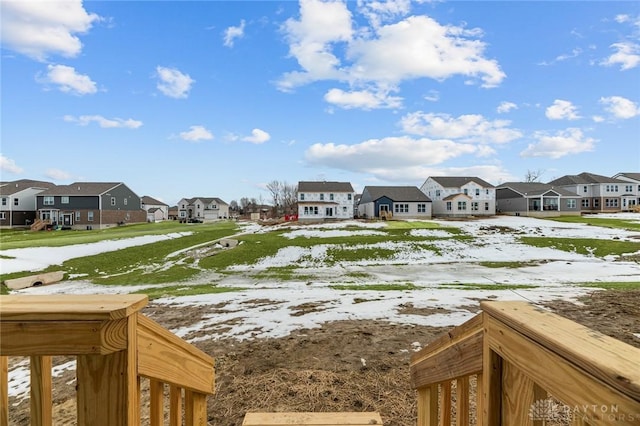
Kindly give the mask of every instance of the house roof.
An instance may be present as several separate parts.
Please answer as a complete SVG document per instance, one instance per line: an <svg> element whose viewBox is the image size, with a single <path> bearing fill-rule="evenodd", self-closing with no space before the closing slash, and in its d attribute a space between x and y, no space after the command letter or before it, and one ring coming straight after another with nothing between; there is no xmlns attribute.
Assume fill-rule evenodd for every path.
<svg viewBox="0 0 640 426"><path fill-rule="evenodd" d="M158 211L162 211L161 210L160 208L153 207L148 210L148 213L154 213Z"/></svg>
<svg viewBox="0 0 640 426"><path fill-rule="evenodd" d="M207 205L212 203L215 202L216 204L223 205L228 205L228 204L219 198L215 197L193 197L191 198L187 198L185 199L189 205L192 205L198 200Z"/></svg>
<svg viewBox="0 0 640 426"><path fill-rule="evenodd" d="M0 195L10 195L15 194L24 190L31 188L36 188L47 189L55 186L56 185L50 182L32 180L28 179L22 179L18 180L5 182L0 182Z"/></svg>
<svg viewBox="0 0 640 426"><path fill-rule="evenodd" d="M436 176L438 177L431 176L430 178L445 188L459 188L470 182L473 182L483 187L493 188L495 186L480 178L471 176L458 177L454 176Z"/></svg>
<svg viewBox="0 0 640 426"><path fill-rule="evenodd" d="M634 181L639 182L640 182L640 173L634 172L623 172L615 175L614 178L618 178L619 176L623 176Z"/></svg>
<svg viewBox="0 0 640 426"><path fill-rule="evenodd" d="M552 191L556 192L559 196L574 197L579 197L579 195L571 191L545 183L537 182L508 182L500 185L496 188L497 190L505 188L508 188L524 196L539 196Z"/></svg>
<svg viewBox="0 0 640 426"><path fill-rule="evenodd" d="M300 181L298 184L298 192L338 192L353 193L354 191L352 186L350 182L321 181Z"/></svg>
<svg viewBox="0 0 640 426"><path fill-rule="evenodd" d="M473 199L469 196L465 194L461 193L455 193L457 194L452 194L444 198L443 197L443 201L450 201L455 199L459 197L463 197L469 199L469 200Z"/></svg>
<svg viewBox="0 0 640 426"><path fill-rule="evenodd" d="M548 183L552 185L565 185L588 184L593 184L612 183L623 184L628 182L622 180L609 177L586 172L584 172L577 175L566 175L549 182Z"/></svg>
<svg viewBox="0 0 640 426"><path fill-rule="evenodd" d="M145 204L153 205L157 205L168 206L167 204L160 201L149 196L145 196L141 197L141 202Z"/></svg>
<svg viewBox="0 0 640 426"><path fill-rule="evenodd" d="M366 203L375 201L385 196L395 202L432 202L424 193L414 186L366 186L363 191L360 203Z"/></svg>
<svg viewBox="0 0 640 426"><path fill-rule="evenodd" d="M101 195L121 185L125 185L121 182L76 182L69 185L53 187L39 194L40 195L54 195L75 196L79 195L90 196L96 196Z"/></svg>

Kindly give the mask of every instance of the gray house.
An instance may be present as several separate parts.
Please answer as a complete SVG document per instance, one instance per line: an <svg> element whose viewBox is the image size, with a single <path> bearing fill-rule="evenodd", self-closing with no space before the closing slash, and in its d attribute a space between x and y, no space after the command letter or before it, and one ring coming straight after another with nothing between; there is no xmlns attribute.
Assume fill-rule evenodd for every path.
<svg viewBox="0 0 640 426"><path fill-rule="evenodd" d="M36 198L37 208L37 221L41 224L51 224L73 229L98 229L130 223L146 223L146 213L141 207L140 197L123 183L113 182L77 182L66 186L55 186L38 194Z"/></svg>
<svg viewBox="0 0 640 426"><path fill-rule="evenodd" d="M25 179L0 183L0 228L27 227L34 223L36 219L36 195L56 185L54 183Z"/></svg>
<svg viewBox="0 0 640 426"><path fill-rule="evenodd" d="M564 215L581 215L580 206L581 197L577 194L562 188L558 188L548 184L536 182L507 182L496 187L496 208L498 213L520 216L543 217L550 217Z"/></svg>
<svg viewBox="0 0 640 426"><path fill-rule="evenodd" d="M433 216L446 217L493 216L496 212L495 199L495 187L481 178L472 176L438 176L427 178L420 188L432 201Z"/></svg>
<svg viewBox="0 0 640 426"><path fill-rule="evenodd" d="M221 199L216 197L194 197L192 198L183 198L178 203L178 219L182 221L189 221L193 220L202 221L208 221L229 218L229 205Z"/></svg>
<svg viewBox="0 0 640 426"><path fill-rule="evenodd" d="M627 181L586 172L576 175L566 175L549 182L550 185L577 193L581 198L581 212L617 212L622 211L623 199L634 199L633 194L625 192L626 187L630 183Z"/></svg>
<svg viewBox="0 0 640 426"><path fill-rule="evenodd" d="M419 189L414 186L366 186L359 200L358 207L358 216L363 218L370 219L375 218L388 219L392 217L400 219L430 219L432 215L431 200Z"/></svg>

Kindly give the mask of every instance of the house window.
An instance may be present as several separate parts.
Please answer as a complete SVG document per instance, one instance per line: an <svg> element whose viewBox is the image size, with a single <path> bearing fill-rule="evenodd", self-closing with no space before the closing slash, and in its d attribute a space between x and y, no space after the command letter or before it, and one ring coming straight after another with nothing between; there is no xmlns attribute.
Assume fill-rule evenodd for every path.
<svg viewBox="0 0 640 426"><path fill-rule="evenodd" d="M457 209L460 211L466 211L467 209L467 202L465 201L458 201L457 205Z"/></svg>
<svg viewBox="0 0 640 426"><path fill-rule="evenodd" d="M479 203L477 202L472 202L471 205L471 210L474 211L478 211L479 209Z"/></svg>
<svg viewBox="0 0 640 426"><path fill-rule="evenodd" d="M346 215L347 211L347 207L345 206L343 206L343 213L345 213Z"/></svg>
<svg viewBox="0 0 640 426"><path fill-rule="evenodd" d="M436 197L440 197L441 191L439 190L437 190L435 191Z"/></svg>
<svg viewBox="0 0 640 426"><path fill-rule="evenodd" d="M6 212L0 212L0 220L6 220Z"/></svg>
<svg viewBox="0 0 640 426"><path fill-rule="evenodd" d="M489 189L486 189L485 191L486 195L489 195Z"/></svg>
<svg viewBox="0 0 640 426"><path fill-rule="evenodd" d="M347 197L347 198L350 202L352 199L352 194L348 194Z"/></svg>
<svg viewBox="0 0 640 426"><path fill-rule="evenodd" d="M115 197L111 197L111 206L115 206L116 204L116 199Z"/></svg>
<svg viewBox="0 0 640 426"><path fill-rule="evenodd" d="M87 220L91 222L92 221L94 220L94 213L93 211L89 211L87 214Z"/></svg>
<svg viewBox="0 0 640 426"><path fill-rule="evenodd" d="M465 195L468 195L468 190L466 187L463 191Z"/></svg>
<svg viewBox="0 0 640 426"><path fill-rule="evenodd" d="M75 219L76 221L80 221L81 217L81 213L80 211L76 211L75 214Z"/></svg>
<svg viewBox="0 0 640 426"><path fill-rule="evenodd" d="M69 204L69 197L67 196L61 196L61 204Z"/></svg>
<svg viewBox="0 0 640 426"><path fill-rule="evenodd" d="M2 205L5 206L7 205L7 198L3 197L2 200Z"/></svg>
<svg viewBox="0 0 640 426"><path fill-rule="evenodd" d="M320 200L323 201L324 199L324 194L320 194Z"/></svg>
<svg viewBox="0 0 640 426"><path fill-rule="evenodd" d="M319 210L317 206L314 206L313 209L314 210L313 213L314 215L318 215L319 214Z"/></svg>
<svg viewBox="0 0 640 426"><path fill-rule="evenodd" d="M330 196L329 197L330 201L333 201L334 199L334 194L332 193L328 195Z"/></svg>
<svg viewBox="0 0 640 426"><path fill-rule="evenodd" d="M625 192L632 192L633 190L632 188L634 187L631 185L625 185Z"/></svg>
<svg viewBox="0 0 640 426"><path fill-rule="evenodd" d="M180 212L179 216L183 218L186 217L186 212L184 211L180 211Z"/></svg>
<svg viewBox="0 0 640 426"><path fill-rule="evenodd" d="M618 207L618 199L616 198L612 199L605 199L605 207Z"/></svg>
<svg viewBox="0 0 640 426"><path fill-rule="evenodd" d="M128 201L128 199L126 198L124 198L123 203L125 206L127 205Z"/></svg>
<svg viewBox="0 0 640 426"><path fill-rule="evenodd" d="M583 187L583 192L586 193L588 192L588 187L586 186Z"/></svg>
<svg viewBox="0 0 640 426"><path fill-rule="evenodd" d="M198 203L196 206L196 209L200 209L200 205Z"/></svg>
<svg viewBox="0 0 640 426"><path fill-rule="evenodd" d="M303 201L305 200L305 195L306 194L302 193L300 195L300 200Z"/></svg>
<svg viewBox="0 0 640 426"><path fill-rule="evenodd" d="M13 206L14 204L14 206L18 206L19 204L19 200L18 198L14 198Z"/></svg>
<svg viewBox="0 0 640 426"><path fill-rule="evenodd" d="M479 196L480 194L480 189L478 188L476 188L475 193L476 196Z"/></svg>
<svg viewBox="0 0 640 426"><path fill-rule="evenodd" d="M446 201L446 209L447 211L451 211L452 209L452 202L448 201L447 203Z"/></svg>
<svg viewBox="0 0 640 426"><path fill-rule="evenodd" d="M408 204L396 204L395 203L394 208L395 213L408 213Z"/></svg>
<svg viewBox="0 0 640 426"><path fill-rule="evenodd" d="M485 211L489 211L489 204L490 203L486 202L485 201L484 206Z"/></svg>
<svg viewBox="0 0 640 426"><path fill-rule="evenodd" d="M422 203L417 205L417 209L418 213L426 213L426 204Z"/></svg>
<svg viewBox="0 0 640 426"><path fill-rule="evenodd" d="M582 207L584 208L588 208L590 204L589 201L589 199L582 199L581 204Z"/></svg>
<svg viewBox="0 0 640 426"><path fill-rule="evenodd" d="M595 208L599 208L599 199L597 198L596 197L593 201L593 207Z"/></svg>
<svg viewBox="0 0 640 426"><path fill-rule="evenodd" d="M310 207L306 206L304 208L304 215L309 215L309 208Z"/></svg>
<svg viewBox="0 0 640 426"><path fill-rule="evenodd" d="M43 205L47 206L48 205L54 205L54 197L52 196L44 196L43 199Z"/></svg>
<svg viewBox="0 0 640 426"><path fill-rule="evenodd" d="M577 203L575 199L568 199L567 202L567 208L571 209L575 209L577 205Z"/></svg>

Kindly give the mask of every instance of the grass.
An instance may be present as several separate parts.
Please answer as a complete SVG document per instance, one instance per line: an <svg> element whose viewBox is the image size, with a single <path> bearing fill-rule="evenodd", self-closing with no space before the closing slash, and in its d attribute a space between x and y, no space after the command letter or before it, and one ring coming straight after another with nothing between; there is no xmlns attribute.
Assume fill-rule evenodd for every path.
<svg viewBox="0 0 640 426"><path fill-rule="evenodd" d="M442 283L437 287L440 288L470 290L515 290L539 288L535 285L517 284L498 284L464 283Z"/></svg>
<svg viewBox="0 0 640 426"><path fill-rule="evenodd" d="M582 238L560 238L538 237L519 237L523 243L536 247L543 248L552 248L569 252L573 252L584 255L593 255L599 257L604 257L610 255L615 255L619 256L624 254L633 253L640 251L640 242L635 242L615 240L594 239Z"/></svg>
<svg viewBox="0 0 640 426"><path fill-rule="evenodd" d="M489 268L517 268L533 266L537 266L541 263L538 261L482 261L477 263L480 265Z"/></svg>
<svg viewBox="0 0 640 426"><path fill-rule="evenodd" d="M365 291L401 291L414 290L418 288L418 287L411 283L387 283L383 284L364 284L360 285L356 284L336 284L328 286L332 289L337 290Z"/></svg>
<svg viewBox="0 0 640 426"><path fill-rule="evenodd" d="M608 290L633 290L640 289L640 282L590 282L586 283L579 283L574 285L581 287L589 287L600 288Z"/></svg>
<svg viewBox="0 0 640 426"><path fill-rule="evenodd" d="M562 217L548 218L550 220L566 223L583 223L585 224L609 228L624 229L634 231L640 231L640 222L624 219L606 218L602 218L590 216L560 216Z"/></svg>
<svg viewBox="0 0 640 426"><path fill-rule="evenodd" d="M230 292L238 292L248 290L244 288L218 287L214 284L203 284L199 285L179 285L156 287L135 291L134 294L144 294L148 295L149 299L152 300L163 297L172 296L172 297L179 296L185 296L209 294L214 294Z"/></svg>

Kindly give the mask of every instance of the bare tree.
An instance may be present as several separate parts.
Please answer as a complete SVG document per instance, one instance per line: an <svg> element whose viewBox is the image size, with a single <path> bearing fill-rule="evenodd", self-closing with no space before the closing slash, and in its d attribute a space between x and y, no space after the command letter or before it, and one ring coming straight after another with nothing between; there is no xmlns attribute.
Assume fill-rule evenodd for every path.
<svg viewBox="0 0 640 426"><path fill-rule="evenodd" d="M270 181L272 182L267 183L266 188L270 193L274 207L277 211L278 207L282 200L283 186L282 182L275 180Z"/></svg>
<svg viewBox="0 0 640 426"><path fill-rule="evenodd" d="M540 169L534 170L528 169L526 173L524 178L526 183L527 182L539 182L539 180L545 172L544 170Z"/></svg>

